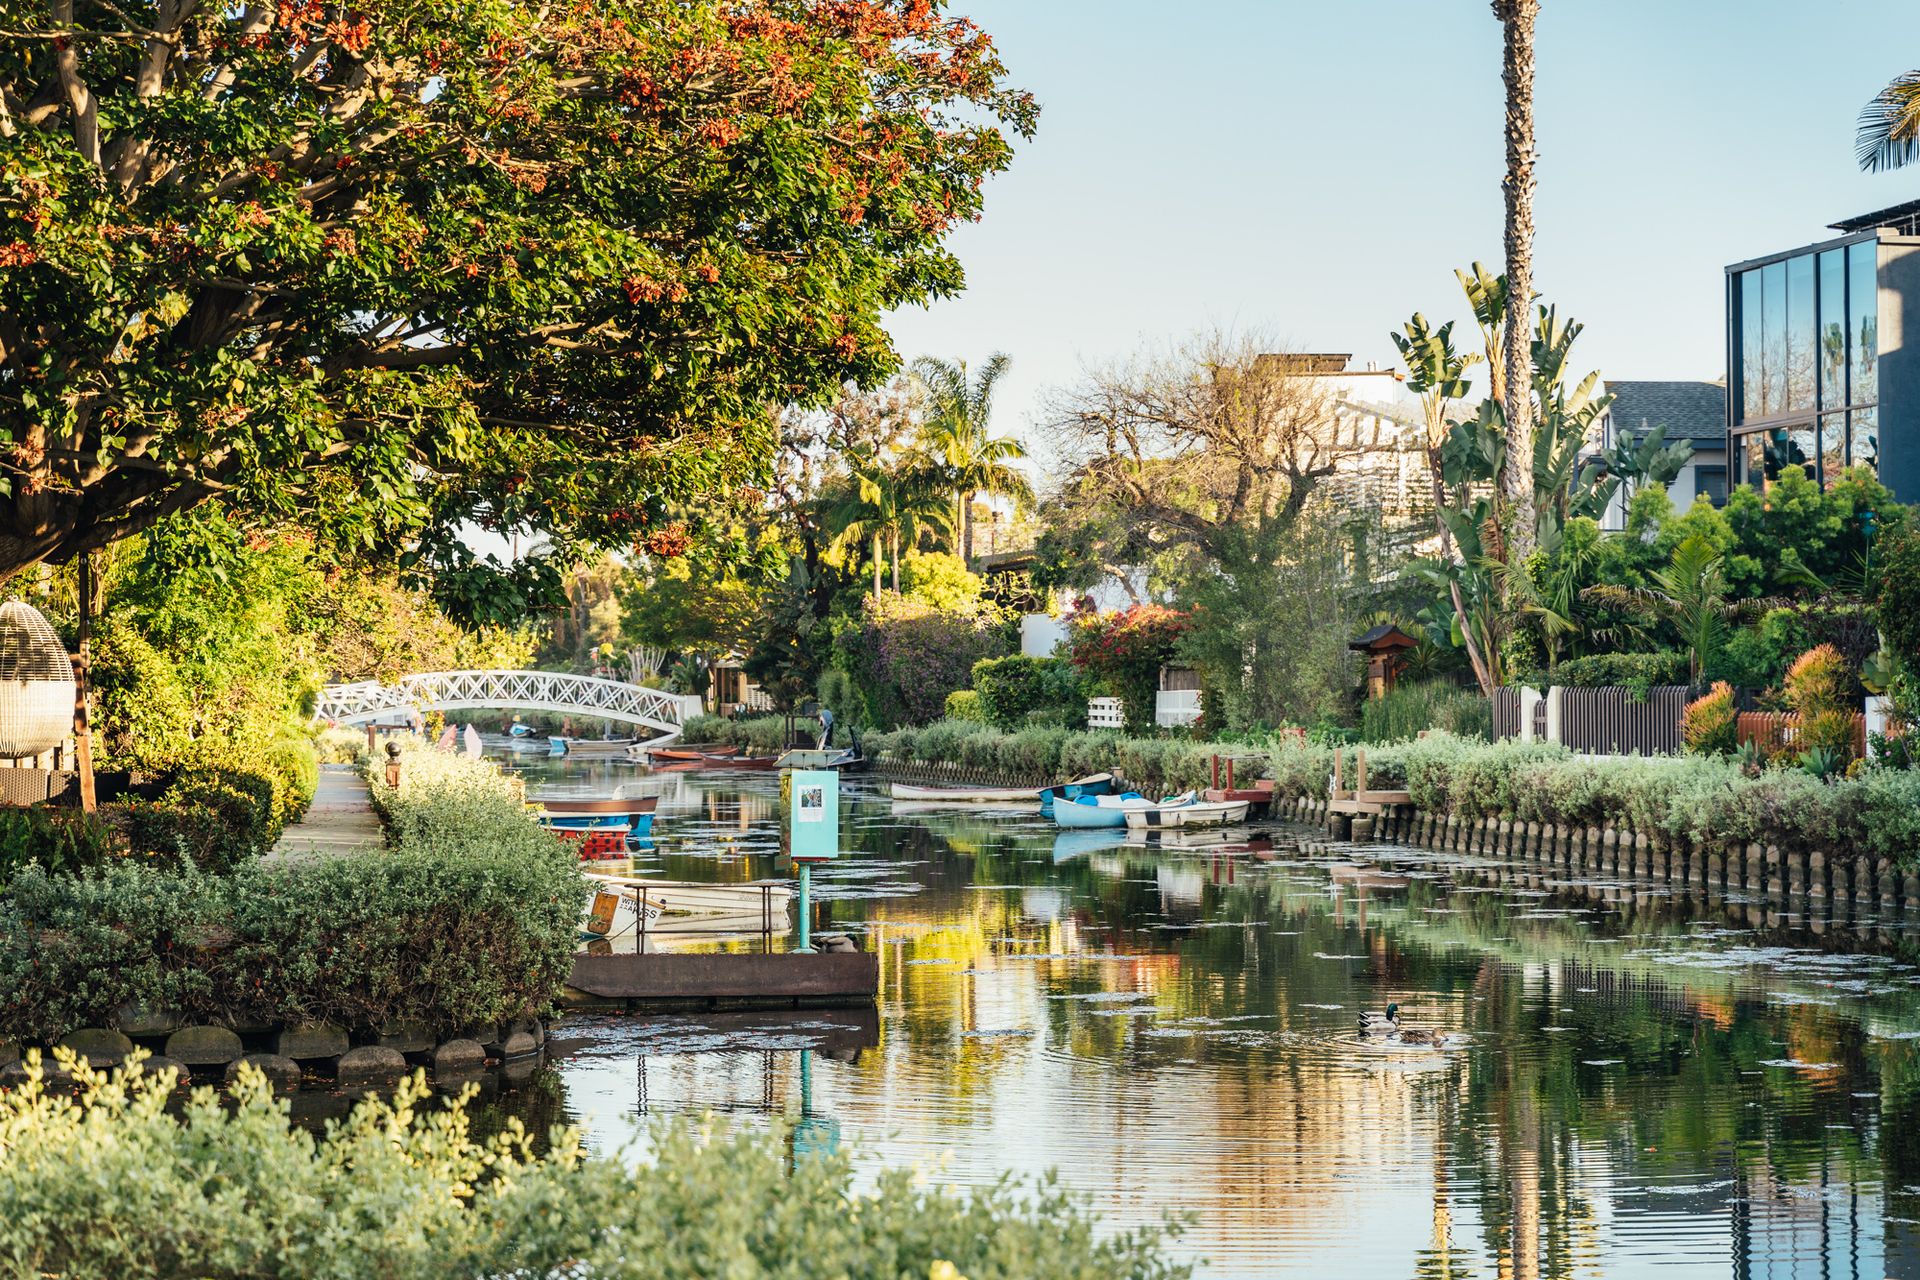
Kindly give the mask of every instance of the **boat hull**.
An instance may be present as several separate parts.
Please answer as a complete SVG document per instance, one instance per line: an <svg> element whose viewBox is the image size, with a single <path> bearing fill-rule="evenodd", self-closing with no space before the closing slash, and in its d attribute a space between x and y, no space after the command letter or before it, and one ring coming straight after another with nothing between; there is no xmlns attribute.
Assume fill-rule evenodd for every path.
<svg viewBox="0 0 1920 1280"><path fill-rule="evenodd" d="M1056 786L1041 789L1038 794L1043 815L1052 816L1055 799L1073 800L1083 796L1113 794L1115 781L1111 774L1091 775Z"/></svg>
<svg viewBox="0 0 1920 1280"><path fill-rule="evenodd" d="M1032 788L948 788L916 786L894 782L889 790L894 800L959 805L979 804L988 805L1015 804L1031 804L1037 802L1038 792Z"/></svg>
<svg viewBox="0 0 1920 1280"><path fill-rule="evenodd" d="M1082 829L1123 828L1127 826L1127 815L1129 810L1118 805L1093 805L1072 801L1055 804L1052 815L1059 828L1071 830Z"/></svg>

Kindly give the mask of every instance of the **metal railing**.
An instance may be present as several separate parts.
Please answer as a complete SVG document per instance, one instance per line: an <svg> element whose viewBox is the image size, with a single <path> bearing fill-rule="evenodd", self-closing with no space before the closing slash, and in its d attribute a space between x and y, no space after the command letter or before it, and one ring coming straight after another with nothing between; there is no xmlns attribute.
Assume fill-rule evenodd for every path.
<svg viewBox="0 0 1920 1280"><path fill-rule="evenodd" d="M329 686L321 691L315 710L315 719L351 724L366 723L395 712L489 709L519 709L581 715L656 728L668 734L677 734L687 719L701 712L698 695L681 695L622 681L564 673L535 671L476 670L436 672L405 676L391 685L370 681Z"/></svg>

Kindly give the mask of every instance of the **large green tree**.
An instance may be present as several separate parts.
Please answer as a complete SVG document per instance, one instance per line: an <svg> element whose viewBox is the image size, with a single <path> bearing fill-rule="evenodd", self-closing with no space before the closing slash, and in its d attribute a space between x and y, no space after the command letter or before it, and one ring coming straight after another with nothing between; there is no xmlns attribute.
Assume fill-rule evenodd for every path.
<svg viewBox="0 0 1920 1280"><path fill-rule="evenodd" d="M40 560L62 561L212 498L261 522L301 516L350 543L381 547L421 534L428 555L454 549L444 532L465 518L603 543L632 543L673 503L761 471L776 436L768 404L824 402L847 379L871 386L899 363L879 322L887 310L958 290L963 273L945 244L950 227L980 213L982 184L1036 119L1030 96L1011 90L989 37L933 0L606 0L543 5L435 0L205 4L198 0L25 0L9 6L0 55L0 580Z"/></svg>

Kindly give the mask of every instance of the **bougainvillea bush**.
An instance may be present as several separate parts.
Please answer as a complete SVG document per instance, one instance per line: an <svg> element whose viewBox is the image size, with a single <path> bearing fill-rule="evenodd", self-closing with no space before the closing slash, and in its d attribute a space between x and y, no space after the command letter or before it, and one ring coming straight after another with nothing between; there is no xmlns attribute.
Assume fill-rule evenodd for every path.
<svg viewBox="0 0 1920 1280"><path fill-rule="evenodd" d="M984 604L946 610L894 592L865 600L857 625L843 632L836 643L837 657L865 696L870 719L879 728L928 723L943 716L947 694L968 688L974 663L1006 653L1013 645L1012 627L999 609Z"/></svg>
<svg viewBox="0 0 1920 1280"><path fill-rule="evenodd" d="M1155 707L1161 668L1173 658L1177 644L1190 628L1191 620L1187 612L1156 604L1140 604L1112 614L1077 613L1070 623L1070 649L1074 663L1091 676L1104 680L1123 701L1127 732L1138 735L1150 733L1155 725Z"/></svg>

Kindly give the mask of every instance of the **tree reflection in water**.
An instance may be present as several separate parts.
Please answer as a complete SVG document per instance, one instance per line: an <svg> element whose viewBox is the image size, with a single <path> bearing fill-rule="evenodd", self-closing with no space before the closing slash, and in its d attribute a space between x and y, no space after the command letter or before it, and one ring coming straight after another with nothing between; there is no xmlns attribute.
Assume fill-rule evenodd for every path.
<svg viewBox="0 0 1920 1280"><path fill-rule="evenodd" d="M868 1164L922 1163L958 1183L1055 1167L1119 1223L1149 1222L1170 1209L1195 1215L1184 1245L1221 1275L1556 1277L1578 1275L1884 1276L1920 1274L1920 1115L1920 998L1907 934L1869 922L1829 921L1824 933L1746 926L1746 905L1662 892L1574 891L1527 867L1472 866L1406 850L1302 849L1285 833L1263 847L1167 849L1112 842L1056 849L1055 832L1031 814L893 813L868 784L853 785L849 859L822 875L824 927L860 932L883 956L883 1001L869 1046L811 1060L811 1118L829 1119ZM608 1145L635 1111L635 1062L644 1074L648 1115L718 1109L744 1123L800 1115L800 1049L821 1043L803 1024L708 1029L697 1019L580 1025L554 1072L567 1114ZM772 821L734 798L772 789L772 780L691 776L686 822L663 804L656 868L677 877L745 878L771 871ZM1382 1048L1351 1036L1355 1011L1399 1001L1405 1022L1464 1032L1460 1049Z"/></svg>

